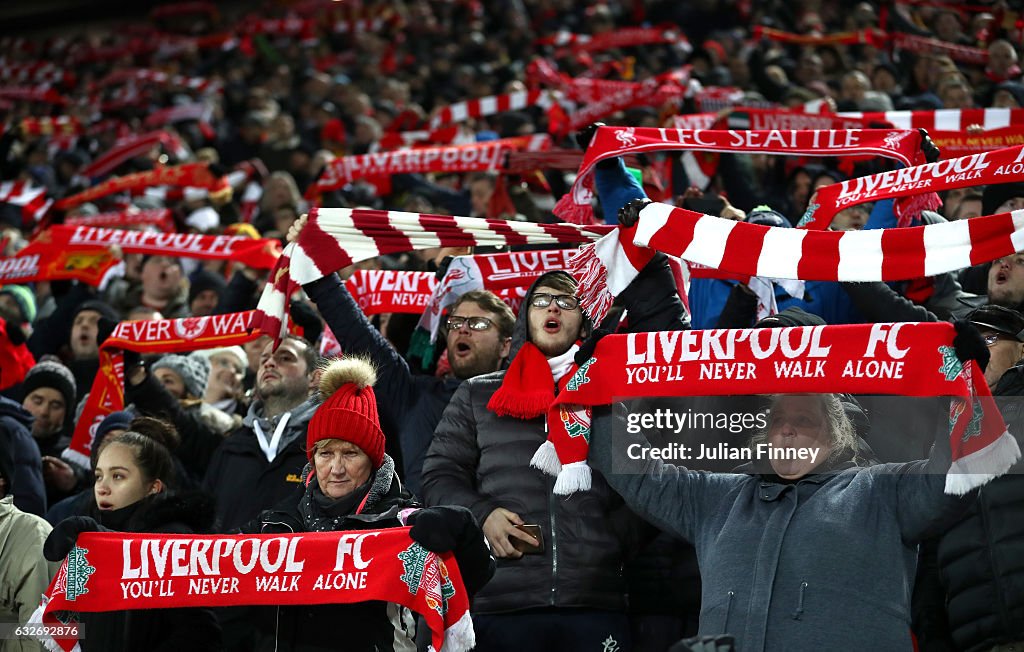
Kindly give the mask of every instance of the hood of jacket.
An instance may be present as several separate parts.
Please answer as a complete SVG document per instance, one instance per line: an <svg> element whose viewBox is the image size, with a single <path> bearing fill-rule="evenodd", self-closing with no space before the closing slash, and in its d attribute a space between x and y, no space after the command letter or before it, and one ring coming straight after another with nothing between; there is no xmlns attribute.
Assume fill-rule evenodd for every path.
<svg viewBox="0 0 1024 652"><path fill-rule="evenodd" d="M18 403L8 398L0 396L0 418L7 417L13 419L28 429L31 430L34 421L34 417Z"/></svg>
<svg viewBox="0 0 1024 652"><path fill-rule="evenodd" d="M320 403L318 394L311 397L290 411L291 415L280 442L278 450L282 450L296 439L305 437L308 424ZM257 400L251 404L247 413L242 422L244 426L252 431L254 422L259 419L264 432L272 432L277 423L276 419L272 424L270 420L263 417L263 401Z"/></svg>
<svg viewBox="0 0 1024 652"><path fill-rule="evenodd" d="M510 352L508 361L511 362L525 343L529 341L529 327L528 314L533 295L537 287L544 285L546 281L557 276L572 278L566 271L550 271L538 277L529 289L520 308L513 331ZM584 318L579 339L584 340L592 330L592 323L589 317L584 314Z"/></svg>

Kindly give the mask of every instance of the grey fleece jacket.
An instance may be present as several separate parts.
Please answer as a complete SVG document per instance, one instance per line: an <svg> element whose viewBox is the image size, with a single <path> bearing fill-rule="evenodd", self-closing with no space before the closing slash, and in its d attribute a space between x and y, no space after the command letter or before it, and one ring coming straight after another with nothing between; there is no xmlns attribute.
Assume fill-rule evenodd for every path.
<svg viewBox="0 0 1024 652"><path fill-rule="evenodd" d="M889 652L912 649L910 630L910 602L916 567L918 542L963 508L963 500L942 493L950 458L948 445L935 444L930 460L903 464L886 464L807 476L792 484L775 483L762 476L689 471L657 460L628 460L624 452L630 441L644 442L640 435L629 435L608 407L595 410L589 461L637 513L659 527L694 543L703 581L699 635L732 634L739 652L795 650L885 650ZM613 428L616 465L612 466Z"/></svg>

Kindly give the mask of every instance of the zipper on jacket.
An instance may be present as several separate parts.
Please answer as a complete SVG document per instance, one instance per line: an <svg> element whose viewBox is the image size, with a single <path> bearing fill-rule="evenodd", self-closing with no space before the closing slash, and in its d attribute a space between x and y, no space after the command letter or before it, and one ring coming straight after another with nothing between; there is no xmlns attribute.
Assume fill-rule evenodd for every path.
<svg viewBox="0 0 1024 652"><path fill-rule="evenodd" d="M804 609L805 590L809 584L804 580L800 585L799 599L797 608L791 617L795 620L801 620Z"/></svg>
<svg viewBox="0 0 1024 652"><path fill-rule="evenodd" d="M552 585L550 602L552 606L556 606L557 596L557 583L558 579L557 566L557 541L555 511L555 501L553 489L553 483L548 483L552 485L549 491L549 507L551 536L552 558Z"/></svg>
<svg viewBox="0 0 1024 652"><path fill-rule="evenodd" d="M727 603L725 620L723 626L722 634L724 635L729 633L728 625L731 613L735 592L731 590L727 592L728 599Z"/></svg>
<svg viewBox="0 0 1024 652"><path fill-rule="evenodd" d="M1012 624L1006 609L1006 600L1000 585L1000 575L998 571L997 564L993 549L994 538L988 516L989 501L985 499L984 487L982 488L976 501L977 508L981 519L985 537L984 544L988 554L993 582L993 590L995 594L1001 628L1005 631L1014 631L1016 624Z"/></svg>

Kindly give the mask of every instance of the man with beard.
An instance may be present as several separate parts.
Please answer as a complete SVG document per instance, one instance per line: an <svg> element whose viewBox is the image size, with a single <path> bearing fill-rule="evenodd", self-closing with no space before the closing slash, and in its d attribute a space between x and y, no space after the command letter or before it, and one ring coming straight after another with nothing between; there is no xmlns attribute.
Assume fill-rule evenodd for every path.
<svg viewBox="0 0 1024 652"><path fill-rule="evenodd" d="M288 335L275 351L272 342L267 343L262 354L256 382L256 399L250 407L241 427L225 439L215 451L206 472L203 487L217 499L217 514L222 532L234 530L287 497L299 486L301 473L306 462L305 430L317 404L310 394L317 381L317 355L312 345L301 337Z"/></svg>
<svg viewBox="0 0 1024 652"><path fill-rule="evenodd" d="M379 375L375 389L382 425L389 444L396 440L399 444L398 451L389 448L388 454L402 463L404 483L414 495L421 496L421 469L435 429L454 392L464 380L499 370L508 355L515 318L510 308L490 291L474 291L463 294L452 307L445 323L448 357L454 377L446 378L413 374L406 361L368 320L336 273L304 286L305 291L316 304L343 351L357 355L367 355L377 366ZM307 219L304 215L288 234L291 242Z"/></svg>

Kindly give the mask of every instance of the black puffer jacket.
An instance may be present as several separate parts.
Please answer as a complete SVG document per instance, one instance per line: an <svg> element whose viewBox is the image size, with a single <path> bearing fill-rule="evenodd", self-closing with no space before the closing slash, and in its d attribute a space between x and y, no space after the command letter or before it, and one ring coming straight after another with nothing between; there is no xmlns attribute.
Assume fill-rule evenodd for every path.
<svg viewBox="0 0 1024 652"><path fill-rule="evenodd" d="M197 652L222 650L220 626L211 609L199 608L128 610L81 614L86 636L80 641L83 652L135 652L141 650L176 652L183 650ZM119 531L174 534L210 533L214 519L213 501L203 493L173 494L162 493L147 498L121 510L98 513L100 525Z"/></svg>
<svg viewBox="0 0 1024 652"><path fill-rule="evenodd" d="M975 500L963 517L944 534L935 546L937 563L945 595L949 632L958 649L967 651L986 650L1001 643L1024 641L1024 462L1018 462L1015 468L980 489ZM994 392L1008 427L1024 449L1024 408L1019 397L1024 397L1024 366L1016 366L1004 374ZM997 397L1014 397L1003 401Z"/></svg>
<svg viewBox="0 0 1024 652"><path fill-rule="evenodd" d="M475 596L474 613L496 613L543 607L576 607L611 610L626 609L626 589L622 568L627 554L637 549L641 534L640 521L608 486L601 474L594 473L592 489L566 497L553 495L554 479L529 465L533 455L547 438L544 417L527 420L496 416L486 405L504 381L504 370L466 380L455 393L435 432L423 469L424 500L428 505L455 504L469 508L481 525L494 509L501 507L518 514L525 524L541 525L544 542L544 554L529 554L517 559L498 559L495 577ZM527 307L535 287L544 282L544 275L537 280L525 299L513 336L513 357L527 337ZM663 294L664 277L652 272L644 276L646 281L660 286L647 292L635 286L629 294L646 302L654 293ZM631 326L643 324L644 311L634 311ZM658 319L670 321L658 307Z"/></svg>
<svg viewBox="0 0 1024 652"><path fill-rule="evenodd" d="M403 632L397 632L389 616L388 606L385 602L371 601L351 604L271 607L253 609L254 626L257 630L256 650L276 650L280 652L307 652L337 649L384 652L393 650L395 635L403 636ZM394 470L394 462L386 455L384 464L375 474L362 510L343 517L336 530L360 530L381 529L401 526L398 516L400 510L415 506L413 497L403 487ZM306 531L300 506L305 490L305 484L276 508L262 513L258 518L242 527L243 534L276 534Z"/></svg>

